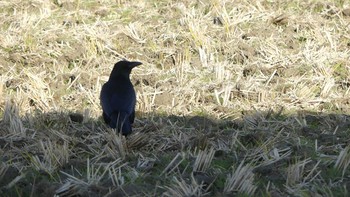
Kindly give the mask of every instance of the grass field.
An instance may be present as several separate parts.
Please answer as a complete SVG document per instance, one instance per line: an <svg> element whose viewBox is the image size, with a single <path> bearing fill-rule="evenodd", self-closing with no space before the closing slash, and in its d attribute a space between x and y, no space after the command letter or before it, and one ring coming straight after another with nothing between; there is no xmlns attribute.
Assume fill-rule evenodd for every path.
<svg viewBox="0 0 350 197"><path fill-rule="evenodd" d="M87 0L1 0L0 8L0 196L211 196L349 196L350 177L350 2L343 0L253 0L161 1ZM143 62L143 65L133 70L132 78L137 94L137 111L133 134L125 138L106 126L102 120L99 93L115 63L123 58Z"/></svg>

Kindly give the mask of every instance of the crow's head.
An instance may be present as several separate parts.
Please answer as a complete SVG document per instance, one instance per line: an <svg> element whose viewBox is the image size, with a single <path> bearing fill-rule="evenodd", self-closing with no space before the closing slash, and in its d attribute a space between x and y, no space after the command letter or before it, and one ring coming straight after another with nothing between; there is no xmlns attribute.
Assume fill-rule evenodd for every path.
<svg viewBox="0 0 350 197"><path fill-rule="evenodd" d="M129 76L133 68L142 64L141 62L137 62L135 61L133 62L125 60L121 60L123 61L120 61L115 64L110 76L110 78L121 76Z"/></svg>

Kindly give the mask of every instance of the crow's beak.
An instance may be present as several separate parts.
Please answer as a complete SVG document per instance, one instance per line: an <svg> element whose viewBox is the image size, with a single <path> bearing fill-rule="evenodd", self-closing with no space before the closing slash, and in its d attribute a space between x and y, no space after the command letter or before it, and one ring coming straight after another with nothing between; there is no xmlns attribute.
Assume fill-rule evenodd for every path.
<svg viewBox="0 0 350 197"><path fill-rule="evenodd" d="M141 62L135 62L137 61L133 62L130 62L129 65L132 69L133 68L142 64Z"/></svg>

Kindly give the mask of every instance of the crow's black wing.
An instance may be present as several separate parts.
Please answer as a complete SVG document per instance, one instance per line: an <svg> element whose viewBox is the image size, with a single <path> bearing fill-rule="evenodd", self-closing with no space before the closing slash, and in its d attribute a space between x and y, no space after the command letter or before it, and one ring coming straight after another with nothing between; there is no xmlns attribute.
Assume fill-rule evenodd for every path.
<svg viewBox="0 0 350 197"><path fill-rule="evenodd" d="M129 116L130 121L134 119L134 110L136 102L136 97L135 92L132 85L128 86L126 85L128 84L121 84L120 82L118 87L118 83L111 83L110 81L103 85L101 92L100 98L103 111L104 115L103 115L106 123L108 124L109 123L105 120L111 119L112 114L120 113L121 112L125 115Z"/></svg>

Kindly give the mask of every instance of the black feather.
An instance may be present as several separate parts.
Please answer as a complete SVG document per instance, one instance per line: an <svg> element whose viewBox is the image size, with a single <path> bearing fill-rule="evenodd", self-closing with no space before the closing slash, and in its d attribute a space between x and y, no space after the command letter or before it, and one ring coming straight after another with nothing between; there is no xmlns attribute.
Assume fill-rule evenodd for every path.
<svg viewBox="0 0 350 197"><path fill-rule="evenodd" d="M132 131L132 125L134 121L135 114L136 94L133 86L130 80L130 74L133 68L143 63L139 62L132 62L124 60L116 63L110 75L109 79L102 87L100 98L102 108L104 121L112 128L116 128L118 132L122 132L123 135L129 135Z"/></svg>

